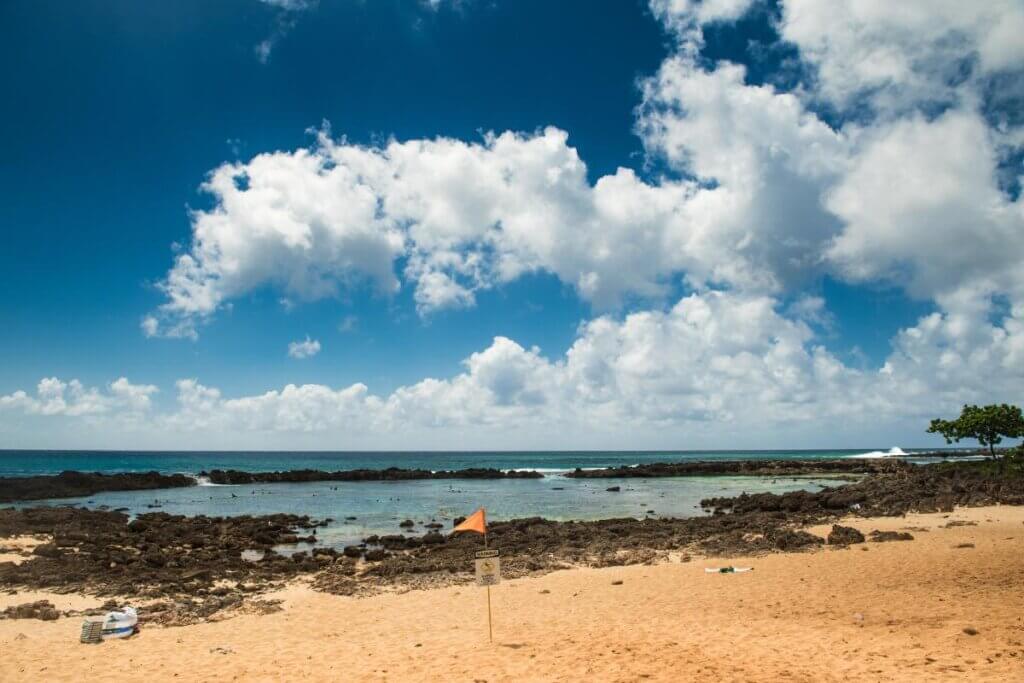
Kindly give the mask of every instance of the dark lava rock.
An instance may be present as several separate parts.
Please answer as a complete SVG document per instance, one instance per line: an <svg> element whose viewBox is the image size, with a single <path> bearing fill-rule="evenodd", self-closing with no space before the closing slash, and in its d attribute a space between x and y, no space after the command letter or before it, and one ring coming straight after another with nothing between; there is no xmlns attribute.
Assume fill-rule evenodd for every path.
<svg viewBox="0 0 1024 683"><path fill-rule="evenodd" d="M764 512L826 516L852 513L863 517L882 516L901 516L909 512L929 512L950 511L956 506L974 506L999 504L1024 505L1024 477L998 477L969 463L923 465L906 465L889 472L869 476L857 482L837 487L827 487L818 492L794 491L782 494L764 493L701 500L701 507L712 509L718 513L743 513Z"/></svg>
<svg viewBox="0 0 1024 683"><path fill-rule="evenodd" d="M56 543L47 543L35 547L32 551L33 554L38 556L52 558L57 558L61 556L61 551Z"/></svg>
<svg viewBox="0 0 1024 683"><path fill-rule="evenodd" d="M410 519L406 519L399 524L399 527L406 528L411 528L415 526L415 522L414 521Z"/></svg>
<svg viewBox="0 0 1024 683"><path fill-rule="evenodd" d="M457 526L463 522L465 521L466 517L464 516L458 516L453 519L453 527Z"/></svg>
<svg viewBox="0 0 1024 683"><path fill-rule="evenodd" d="M181 474L165 475L157 472L108 474L65 471L57 475L22 477L0 477L0 502L34 500L56 498L88 496L103 491L125 491L187 487L196 485L196 481L190 477Z"/></svg>
<svg viewBox="0 0 1024 683"><path fill-rule="evenodd" d="M50 621L58 619L60 614L53 604L46 600L32 602L6 608L0 615L9 619L37 619L46 621Z"/></svg>
<svg viewBox="0 0 1024 683"><path fill-rule="evenodd" d="M865 537L860 531L852 527L837 525L833 525L832 529L827 538L828 545L847 545L861 543L865 542Z"/></svg>
<svg viewBox="0 0 1024 683"><path fill-rule="evenodd" d="M357 593L362 585L355 579L356 569L356 561L346 558L339 558L334 564L318 574L312 585L315 590L338 595L352 595Z"/></svg>
<svg viewBox="0 0 1024 683"><path fill-rule="evenodd" d="M381 545L387 549L398 550L406 548L410 539L404 536L397 534L385 535L378 538L375 544Z"/></svg>
<svg viewBox="0 0 1024 683"><path fill-rule="evenodd" d="M358 546L345 546L343 550L343 555L346 557L356 559L362 556L363 549Z"/></svg>
<svg viewBox="0 0 1024 683"><path fill-rule="evenodd" d="M268 551L257 563L242 559L243 550L264 550L294 536L297 530L311 528L316 523L306 516L281 515L222 517L185 517L161 512L142 514L130 524L123 513L63 507L19 509L0 509L0 537L33 534L50 534L55 541L36 547L33 559L17 564L0 562L0 587L22 587L108 595L129 593L141 597L156 597L173 594L193 594L198 590L211 588L218 579L258 582L290 578L303 570L300 564Z"/></svg>
<svg viewBox="0 0 1024 683"><path fill-rule="evenodd" d="M606 488L606 492L620 492L622 487L618 486L614 486Z"/></svg>
<svg viewBox="0 0 1024 683"><path fill-rule="evenodd" d="M422 544L432 545L441 544L445 542L445 537L436 531L433 531L426 534L422 537Z"/></svg>
<svg viewBox="0 0 1024 683"><path fill-rule="evenodd" d="M382 549L373 549L365 552L364 557L367 561L374 562L378 562L388 557L388 553Z"/></svg>
<svg viewBox="0 0 1024 683"><path fill-rule="evenodd" d="M914 466L902 461L890 460L868 460L837 459L816 461L804 460L766 460L698 461L667 463L657 463L586 470L579 468L564 475L571 478L613 478L628 477L639 478L726 475L770 476L774 477L839 474L867 474L908 470Z"/></svg>
<svg viewBox="0 0 1024 683"><path fill-rule="evenodd" d="M872 542L908 541L914 540L914 538L909 532L885 531L873 530L870 535Z"/></svg>
<svg viewBox="0 0 1024 683"><path fill-rule="evenodd" d="M786 551L792 551L823 544L824 539L804 531L787 529L782 529L768 534L768 539L775 549Z"/></svg>
<svg viewBox="0 0 1024 683"><path fill-rule="evenodd" d="M543 478L543 474L535 471L506 471L490 468L471 468L449 471L435 471L392 467L379 470L366 469L346 470L332 472L306 469L280 472L244 472L236 470L215 470L199 473L209 478L213 484L240 484L325 481L393 481L435 479L526 479Z"/></svg>

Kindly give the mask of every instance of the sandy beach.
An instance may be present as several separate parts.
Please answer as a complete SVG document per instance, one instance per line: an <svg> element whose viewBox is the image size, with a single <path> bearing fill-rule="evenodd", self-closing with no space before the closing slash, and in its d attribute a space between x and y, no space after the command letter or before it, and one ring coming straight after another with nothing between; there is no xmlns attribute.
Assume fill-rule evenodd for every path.
<svg viewBox="0 0 1024 683"><path fill-rule="evenodd" d="M336 680L567 681L571 680L634 681L687 679L764 681L913 680L1022 680L1024 669L1024 507L992 506L895 518L850 518L842 522L862 530L910 530L914 541L857 544L845 549L826 547L810 552L595 569L574 569L507 581L492 590L495 638L488 644L484 589L468 585L359 598L325 595L298 583L279 593L285 610L269 615L240 615L210 623L168 628L145 626L135 638L89 646L77 643L80 619L0 621L0 680L69 680L126 675L154 680ZM706 574L705 567L727 564L756 568L745 574ZM60 608L88 604L88 598L49 595ZM4 597L8 605L46 595L24 593ZM975 522L971 525L946 527L950 521ZM809 529L824 536L827 527Z"/></svg>

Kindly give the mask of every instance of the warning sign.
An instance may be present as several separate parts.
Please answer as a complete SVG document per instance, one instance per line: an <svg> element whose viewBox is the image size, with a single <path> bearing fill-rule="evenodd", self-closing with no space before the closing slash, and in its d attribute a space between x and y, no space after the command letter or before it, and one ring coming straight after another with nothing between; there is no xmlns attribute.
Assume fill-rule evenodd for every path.
<svg viewBox="0 0 1024 683"><path fill-rule="evenodd" d="M475 567L477 584L481 586L488 586L497 585L500 581L500 559L496 550L489 550L476 552Z"/></svg>

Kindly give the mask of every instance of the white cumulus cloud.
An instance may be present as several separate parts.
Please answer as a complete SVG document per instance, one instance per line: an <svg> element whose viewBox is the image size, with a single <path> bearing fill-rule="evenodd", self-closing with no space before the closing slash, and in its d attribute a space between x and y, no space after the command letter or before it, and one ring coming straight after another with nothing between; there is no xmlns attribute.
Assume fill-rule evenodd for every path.
<svg viewBox="0 0 1024 683"><path fill-rule="evenodd" d="M305 359L317 355L321 349L321 343L317 340L312 340L307 336L305 340L290 342L288 346L288 356L297 359Z"/></svg>
<svg viewBox="0 0 1024 683"><path fill-rule="evenodd" d="M503 336L465 359L463 371L447 378L427 378L377 396L363 383L337 388L321 384L292 385L255 395L230 397L192 378L177 382L177 406L164 413L147 412L154 387L117 380L103 393L53 379L42 380L34 398L20 391L0 398L0 406L33 414L73 419L103 411L110 419L144 416L152 433L232 436L236 444L259 444L266 435L306 434L315 445L348 444L359 438L382 447L413 448L425 445L492 444L496 438L511 447L524 446L535 434L560 439L563 446L612 444L625 448L636 438L692 437L702 445L712 445L726 433L733 443L781 445L798 430L834 435L866 428L921 435L929 417L955 411L963 401L1018 401L1024 374L1024 309L1017 307L996 317L972 297L944 302L947 311L927 315L897 336L892 353L880 369L851 368L824 347L805 321L787 316L777 299L763 295L712 291L686 296L668 310L599 317L585 324L566 354L552 358ZM812 301L800 304L802 311L817 312L818 306Z"/></svg>
<svg viewBox="0 0 1024 683"><path fill-rule="evenodd" d="M884 0L784 0L780 30L783 38L797 45L803 58L816 68L818 95L841 107L856 105L858 98L866 97L879 112L886 114L900 113L926 105L970 104L977 96L976 84L1003 72L1020 72L1024 58L1024 5L1016 0L987 0L983 2L963 2L959 0L909 0L895 3Z"/></svg>
<svg viewBox="0 0 1024 683"><path fill-rule="evenodd" d="M508 434L509 429L554 436L648 432L679 437L704 434L711 424L740 439L787 427L834 435L857 423L914 425L967 401L1020 401L1024 362L1024 203L1008 188L1021 174L1005 163L1024 148L1024 131L1008 102L1024 91L1021 3L782 1L778 29L806 69L804 81L790 91L750 82L744 66L703 57L701 26L734 22L757 4L740 0L653 0L652 11L678 39L672 53L642 85L635 127L651 160L664 162L664 177L623 168L592 181L567 132L551 126L531 132L488 133L475 142L442 137L357 145L322 128L311 148L262 154L214 169L204 185L213 207L192 214L192 239L160 283L165 302L141 322L144 334L192 337L230 303L268 286L294 304L363 290L385 297L408 286L421 313L476 305L478 293L535 272L553 273L596 309L566 353L549 356L504 337L467 358L460 374L412 381L383 396L365 386L291 385L256 396L228 398L194 380L179 381L177 410L150 418L161 428L331 435L388 434L397 444L416 446L411 433ZM823 299L804 285L826 275L854 284L896 286L935 309L894 335L891 352L879 369L845 364L814 332L837 324ZM61 405L96 403L90 391L47 379L33 397L18 391L0 400L28 412L72 415ZM682 279L691 293L668 307L668 284Z"/></svg>
<svg viewBox="0 0 1024 683"><path fill-rule="evenodd" d="M93 387L85 387L77 378L66 382L54 377L40 379L34 396L22 390L0 397L0 409L15 409L28 414L50 416L61 415L74 417L114 413L133 416L149 411L151 407L151 396L159 391L156 386L132 384L127 378L122 377L112 382L103 390Z"/></svg>

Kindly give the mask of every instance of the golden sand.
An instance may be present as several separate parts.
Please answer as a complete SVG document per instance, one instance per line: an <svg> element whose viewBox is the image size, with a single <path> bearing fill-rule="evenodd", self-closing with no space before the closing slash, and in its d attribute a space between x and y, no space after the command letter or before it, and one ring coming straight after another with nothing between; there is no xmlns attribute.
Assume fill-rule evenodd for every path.
<svg viewBox="0 0 1024 683"><path fill-rule="evenodd" d="M48 541L50 537L39 535L41 536L23 536L11 538L0 538L0 562L11 562L19 564L30 557L29 553L37 546Z"/></svg>
<svg viewBox="0 0 1024 683"><path fill-rule="evenodd" d="M813 552L616 568L563 570L540 577L506 581L492 590L495 641L488 644L484 588L465 586L357 599L320 594L298 585L282 593L286 610L271 615L245 615L214 623L175 628L146 627L132 639L85 646L77 642L80 619L68 618L53 622L0 620L0 681L126 680L395 681L682 681L840 681L969 680L1024 681L1024 507L991 507L893 519L847 520L862 531L913 528L914 541L865 544ZM704 567L725 564L756 567L746 574L705 574ZM37 597L24 593L4 597L9 605ZM944 527L951 520L974 520L978 526Z"/></svg>

